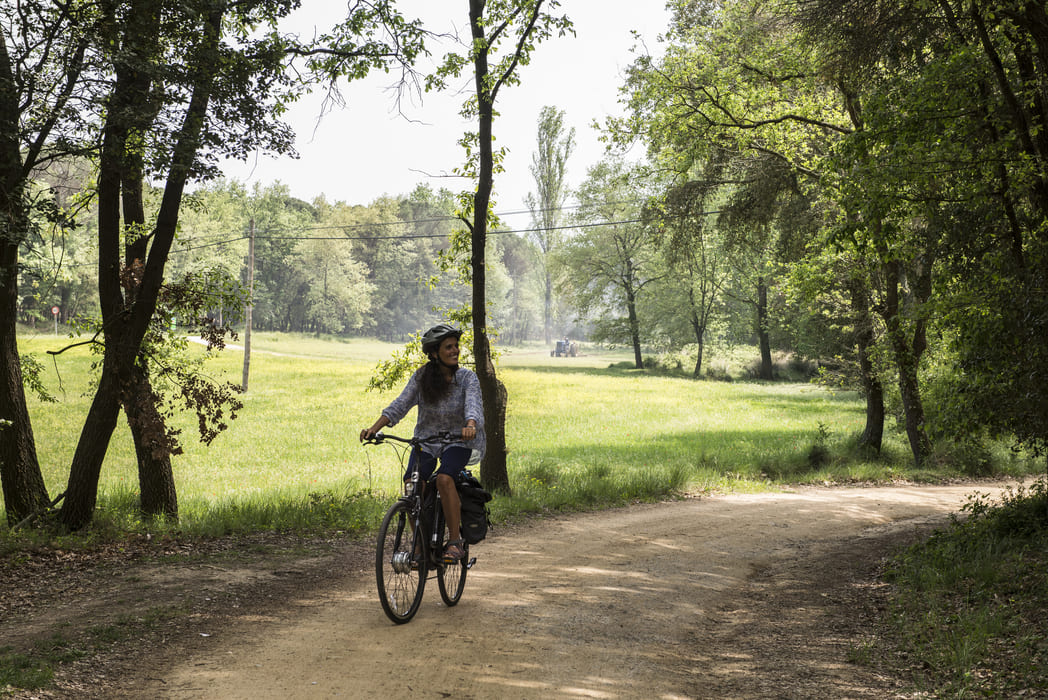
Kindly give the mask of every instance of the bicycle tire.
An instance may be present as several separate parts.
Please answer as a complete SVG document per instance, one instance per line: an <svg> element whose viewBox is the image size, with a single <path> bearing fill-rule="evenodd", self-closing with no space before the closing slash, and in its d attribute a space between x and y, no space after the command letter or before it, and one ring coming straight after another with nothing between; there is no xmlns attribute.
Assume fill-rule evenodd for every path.
<svg viewBox="0 0 1048 700"><path fill-rule="evenodd" d="M437 578L440 595L444 603L449 607L455 606L461 598L464 589L468 567L468 544L462 543L463 554L462 558L453 562L442 558L442 563L438 570ZM446 530L443 515L439 519L439 528L442 535L446 535ZM447 542L447 537L442 536L440 549L441 555Z"/></svg>
<svg viewBox="0 0 1048 700"><path fill-rule="evenodd" d="M393 623L402 624L411 620L420 607L426 581L428 567L424 556L412 557L417 547L420 552L422 545L416 530L410 527L411 514L410 503L401 499L387 511L380 527L377 542L375 568L379 599L385 613Z"/></svg>

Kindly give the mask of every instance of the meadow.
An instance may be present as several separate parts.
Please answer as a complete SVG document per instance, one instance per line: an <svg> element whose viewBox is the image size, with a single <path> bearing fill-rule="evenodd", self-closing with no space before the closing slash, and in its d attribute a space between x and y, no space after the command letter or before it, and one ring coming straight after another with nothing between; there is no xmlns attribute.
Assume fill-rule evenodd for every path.
<svg viewBox="0 0 1048 700"><path fill-rule="evenodd" d="M935 479L951 475L952 465L939 464L935 474L913 470L903 436L889 435L881 455L871 456L852 448L853 438L863 427L864 405L857 395L802 383L699 381L623 368L627 352L587 347L579 358L553 358L543 346L503 349L498 368L509 394L507 425L511 495L498 497L492 506L495 521L533 512L591 508L672 497L688 492L745 491L776 488L781 484ZM126 423L121 420L109 448L101 479L96 524L122 530L175 526L186 534L216 535L260 530L369 532L399 490L400 461L389 446L362 446L356 437L395 395L366 391L369 377L397 346L372 340L343 341L264 333L253 334L249 386L238 419L207 448L197 441L194 416L178 416L185 452L173 459L181 516L178 524L137 522L137 464ZM68 338L44 334L20 337L20 349L44 362L43 383L59 402L46 404L30 397L30 410L44 478L52 497L62 492L90 399L92 354L82 346L53 357L45 353L67 346ZM243 350L232 346L206 362L205 371L216 380L241 382ZM1000 469L1035 469L1024 461L1001 456ZM411 434L413 414L389 432Z"/></svg>

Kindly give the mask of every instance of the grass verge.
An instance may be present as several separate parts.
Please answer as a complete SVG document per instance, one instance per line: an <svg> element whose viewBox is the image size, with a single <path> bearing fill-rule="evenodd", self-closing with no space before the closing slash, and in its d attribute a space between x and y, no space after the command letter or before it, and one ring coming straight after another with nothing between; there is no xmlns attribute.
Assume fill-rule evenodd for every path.
<svg viewBox="0 0 1048 700"><path fill-rule="evenodd" d="M1048 607L1048 488L1043 478L1028 489L1011 490L997 503L980 496L972 498L950 525L894 557L885 576L893 586L892 602L879 637L861 652L863 660L895 661L894 672L909 679L915 691L938 698L1013 697L1045 697L1048 693L1048 624L1044 615Z"/></svg>

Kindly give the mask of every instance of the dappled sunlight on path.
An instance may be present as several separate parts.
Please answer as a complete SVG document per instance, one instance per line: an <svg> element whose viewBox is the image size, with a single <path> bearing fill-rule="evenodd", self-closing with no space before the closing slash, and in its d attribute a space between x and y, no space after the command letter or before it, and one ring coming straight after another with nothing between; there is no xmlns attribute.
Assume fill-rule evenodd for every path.
<svg viewBox="0 0 1048 700"><path fill-rule="evenodd" d="M420 613L408 625L392 626L381 612L370 577L320 600L289 601L285 616L228 630L195 641L196 653L138 692L161 698L513 698L632 698L781 697L785 686L789 697L885 697L892 683L846 661L849 641L825 626L826 612L816 584L825 577L827 606L842 587L832 566L836 553L863 548L887 532L906 530L960 508L975 487L806 489L791 493L714 497L543 520L511 532L500 532L472 550L479 562L469 575L463 601L451 610L441 605L435 581L429 581ZM788 605L769 605L774 596ZM760 629L767 639L750 639Z"/></svg>

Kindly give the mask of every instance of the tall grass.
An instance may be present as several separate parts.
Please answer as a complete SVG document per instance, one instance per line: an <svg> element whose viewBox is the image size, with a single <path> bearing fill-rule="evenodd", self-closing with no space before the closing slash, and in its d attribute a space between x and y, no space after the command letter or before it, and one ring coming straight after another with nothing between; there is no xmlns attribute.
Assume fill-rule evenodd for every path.
<svg viewBox="0 0 1048 700"><path fill-rule="evenodd" d="M853 393L834 393L806 384L725 383L650 375L617 367L626 354L589 350L580 358L551 358L544 347L506 350L500 361L500 374L509 392L507 427L512 497L495 500L496 519L527 511L579 508L669 497L687 491L768 489L782 483L919 478L907 465L908 451L900 438L888 438L882 455L873 459L850 448L851 437L863 427L863 404ZM375 526L385 505L399 491L401 466L391 449L360 446L356 436L394 396L364 391L375 365L397 346L373 341L334 341L309 337L257 333L253 336L250 383L239 418L208 448L196 442L194 417L185 414L174 421L183 431L185 454L173 458L181 518L177 527L185 533L214 534L271 529L367 531ZM81 347L47 360L44 381L59 404L31 402L30 409L45 481L52 495L62 492L90 398L90 353ZM137 469L129 431L122 421L110 444L101 479L98 522L119 529L166 527L136 520ZM241 382L243 351L230 347L205 365L216 379ZM42 353L64 346L65 339L37 336L19 339L22 352ZM390 432L410 434L413 415Z"/></svg>

